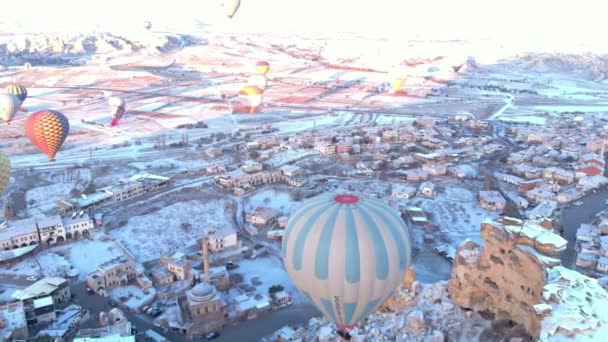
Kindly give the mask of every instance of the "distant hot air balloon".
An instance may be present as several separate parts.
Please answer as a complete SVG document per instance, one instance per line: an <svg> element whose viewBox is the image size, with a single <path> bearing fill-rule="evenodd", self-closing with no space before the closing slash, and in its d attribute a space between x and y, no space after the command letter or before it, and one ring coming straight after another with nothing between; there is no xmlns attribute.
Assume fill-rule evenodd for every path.
<svg viewBox="0 0 608 342"><path fill-rule="evenodd" d="M28 95L28 93L26 87L21 85L15 84L11 84L5 88L5 93L15 95L19 100L22 105L24 101L25 101Z"/></svg>
<svg viewBox="0 0 608 342"><path fill-rule="evenodd" d="M454 56L449 58L449 62L453 70L453 71L457 73L467 61L467 57L465 56L456 55Z"/></svg>
<svg viewBox="0 0 608 342"><path fill-rule="evenodd" d="M57 152L67 137L69 132L69 120L62 114L53 110L43 110L32 114L27 120L25 124L25 132L27 137L44 153L48 156L50 161L53 161Z"/></svg>
<svg viewBox="0 0 608 342"><path fill-rule="evenodd" d="M327 319L335 323L342 329L348 329L374 311L390 297L402 282L411 261L411 236L404 222L398 213L380 200L348 194L335 194L327 193L306 201L290 216L282 244L284 266L297 288L308 297Z"/></svg>
<svg viewBox="0 0 608 342"><path fill-rule="evenodd" d="M389 73L389 81L393 92L395 92L395 93L400 91L402 86L405 82L407 79L407 73L405 70L395 69L390 72Z"/></svg>
<svg viewBox="0 0 608 342"><path fill-rule="evenodd" d="M10 179L11 165L10 161L7 155L1 152L0 153L0 195L2 195L8 184Z"/></svg>
<svg viewBox="0 0 608 342"><path fill-rule="evenodd" d="M110 110L112 114L112 121L110 125L111 126L116 126L123 117L125 113L126 109L126 102L124 99L117 97L110 97L109 102Z"/></svg>
<svg viewBox="0 0 608 342"><path fill-rule="evenodd" d="M145 30L151 30L149 29L153 26L152 25L150 21L144 21L143 25Z"/></svg>
<svg viewBox="0 0 608 342"><path fill-rule="evenodd" d="M239 96L243 97L248 101L250 109L249 113L251 114L255 113L257 109L260 105L262 101L263 91L259 87L250 85L246 86L239 91Z"/></svg>
<svg viewBox="0 0 608 342"><path fill-rule="evenodd" d="M427 81L434 78L440 70L439 68L435 66L432 66L428 68L424 77L425 80Z"/></svg>
<svg viewBox="0 0 608 342"><path fill-rule="evenodd" d="M256 74L255 75L251 75L248 80L248 85L256 86L262 90L263 91L265 91L268 82L266 77L264 75Z"/></svg>
<svg viewBox="0 0 608 342"><path fill-rule="evenodd" d="M0 119L2 119L6 122L9 123L16 112L19 108L21 103L17 96L10 94L0 93Z"/></svg>
<svg viewBox="0 0 608 342"><path fill-rule="evenodd" d="M258 74L265 75L269 70L270 65L269 64L267 61L260 61L256 63L256 70Z"/></svg>
<svg viewBox="0 0 608 342"><path fill-rule="evenodd" d="M228 18L232 19L232 18L240 7L240 0L224 0L223 5L225 12L228 17Z"/></svg>

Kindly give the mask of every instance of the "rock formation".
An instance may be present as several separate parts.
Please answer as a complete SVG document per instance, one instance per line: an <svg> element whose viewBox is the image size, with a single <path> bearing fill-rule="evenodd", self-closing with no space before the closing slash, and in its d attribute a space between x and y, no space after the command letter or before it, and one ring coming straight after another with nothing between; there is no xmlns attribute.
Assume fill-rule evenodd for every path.
<svg viewBox="0 0 608 342"><path fill-rule="evenodd" d="M458 249L448 289L451 299L460 306L482 312L492 312L496 319L510 320L519 324L535 339L546 340L584 335L596 338L608 327L608 316L601 312L601 305L608 307L608 297L597 281L560 266L560 261L552 257L564 250L567 243L564 239L535 222L524 222L504 217L500 222L487 221L482 224L481 233L484 243L484 248L471 241L464 242Z"/></svg>

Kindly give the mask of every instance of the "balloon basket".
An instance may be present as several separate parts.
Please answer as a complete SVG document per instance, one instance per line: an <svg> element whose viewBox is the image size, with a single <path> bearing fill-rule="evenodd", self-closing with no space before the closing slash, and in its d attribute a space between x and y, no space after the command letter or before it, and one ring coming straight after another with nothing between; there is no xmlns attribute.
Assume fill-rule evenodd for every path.
<svg viewBox="0 0 608 342"><path fill-rule="evenodd" d="M56 161L55 158L51 158L50 157L49 162L55 162Z"/></svg>
<svg viewBox="0 0 608 342"><path fill-rule="evenodd" d="M352 337L349 332L346 329L340 328L337 331L337 335L339 336L341 341L349 341L353 338Z"/></svg>

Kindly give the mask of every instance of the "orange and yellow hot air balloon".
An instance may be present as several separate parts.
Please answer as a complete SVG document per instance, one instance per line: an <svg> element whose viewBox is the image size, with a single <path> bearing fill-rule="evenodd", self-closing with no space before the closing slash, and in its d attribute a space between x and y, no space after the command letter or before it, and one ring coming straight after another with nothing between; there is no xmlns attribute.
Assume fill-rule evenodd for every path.
<svg viewBox="0 0 608 342"><path fill-rule="evenodd" d="M225 11L225 12L229 19L232 19L235 14L239 8L240 6L240 0L224 0L223 3L223 7Z"/></svg>
<svg viewBox="0 0 608 342"><path fill-rule="evenodd" d="M396 93L400 91L402 86L405 82L407 79L407 72L404 70L399 69L395 69L390 72L389 73L389 80L392 90L393 93Z"/></svg>
<svg viewBox="0 0 608 342"><path fill-rule="evenodd" d="M249 113L252 114L256 112L258 107L260 106L262 101L263 92L258 86L249 85L242 88L239 92L239 96L243 97L249 104Z"/></svg>
<svg viewBox="0 0 608 342"><path fill-rule="evenodd" d="M265 61L260 61L256 63L256 70L258 74L265 75L269 70L269 66L270 68L269 62Z"/></svg>
<svg viewBox="0 0 608 342"><path fill-rule="evenodd" d="M31 115L27 120L25 124L25 132L27 137L44 153L48 156L50 161L54 161L55 155L67 137L69 132L69 121L64 115L56 111L50 110L42 110Z"/></svg>
<svg viewBox="0 0 608 342"><path fill-rule="evenodd" d="M267 78L263 75L258 74L254 74L249 77L247 85L257 86L260 90L265 91L265 90L267 86L268 82Z"/></svg>

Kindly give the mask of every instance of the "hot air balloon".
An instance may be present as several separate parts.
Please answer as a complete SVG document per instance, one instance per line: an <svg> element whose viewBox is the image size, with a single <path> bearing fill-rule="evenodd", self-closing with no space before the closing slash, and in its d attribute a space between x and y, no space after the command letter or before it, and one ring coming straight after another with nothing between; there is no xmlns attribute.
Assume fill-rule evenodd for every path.
<svg viewBox="0 0 608 342"><path fill-rule="evenodd" d="M265 91L268 82L266 77L264 75L256 74L249 77L247 85L255 86L259 88L263 91Z"/></svg>
<svg viewBox="0 0 608 342"><path fill-rule="evenodd" d="M465 56L464 56L457 55L450 58L449 59L450 66L452 67L453 71L457 73L467 61L467 57Z"/></svg>
<svg viewBox="0 0 608 342"><path fill-rule="evenodd" d="M153 26L152 25L150 21L144 21L143 26L145 30L151 30L149 29Z"/></svg>
<svg viewBox="0 0 608 342"><path fill-rule="evenodd" d="M349 329L370 314L381 305L391 296L401 283L411 262L411 236L399 214L380 200L349 194L337 194L327 193L308 200L301 205L289 219L282 244L284 265L290 277L298 289L311 300L327 319L337 324L340 329Z"/></svg>
<svg viewBox="0 0 608 342"><path fill-rule="evenodd" d="M267 61L260 61L256 63L256 70L258 74L265 75L269 70L270 65L269 64Z"/></svg>
<svg viewBox="0 0 608 342"><path fill-rule="evenodd" d="M251 114L255 113L257 109L260 105L262 101L262 97L263 91L259 87L255 86L248 85L243 88L239 91L239 96L243 97L248 101L250 109L249 113Z"/></svg>
<svg viewBox="0 0 608 342"><path fill-rule="evenodd" d="M112 121L110 125L111 127L117 125L124 115L126 110L126 102L124 99L117 97L112 97L109 99L109 103L110 109L112 113Z"/></svg>
<svg viewBox="0 0 608 342"><path fill-rule="evenodd" d="M11 165L10 161L7 155L1 152L0 153L0 195L2 195L8 184L10 179Z"/></svg>
<svg viewBox="0 0 608 342"><path fill-rule="evenodd" d="M17 111L21 104L17 96L10 94L0 93L0 118L4 120L5 122L9 123L14 115Z"/></svg>
<svg viewBox="0 0 608 342"><path fill-rule="evenodd" d="M27 137L44 153L48 156L50 161L54 161L55 155L67 137L69 132L69 120L62 114L53 110L42 110L31 115L27 120L25 124L25 132Z"/></svg>
<svg viewBox="0 0 608 342"><path fill-rule="evenodd" d="M225 12L228 17L228 18L232 19L232 18L239 8L240 6L240 0L224 0L223 5Z"/></svg>
<svg viewBox="0 0 608 342"><path fill-rule="evenodd" d="M28 93L26 87L21 85L15 84L11 84L5 88L5 92L8 94L12 94L18 98L21 104L25 101L28 95Z"/></svg>
<svg viewBox="0 0 608 342"><path fill-rule="evenodd" d="M400 91L403 84L407 79L407 73L405 70L393 69L389 74L389 81L393 92L396 93Z"/></svg>

